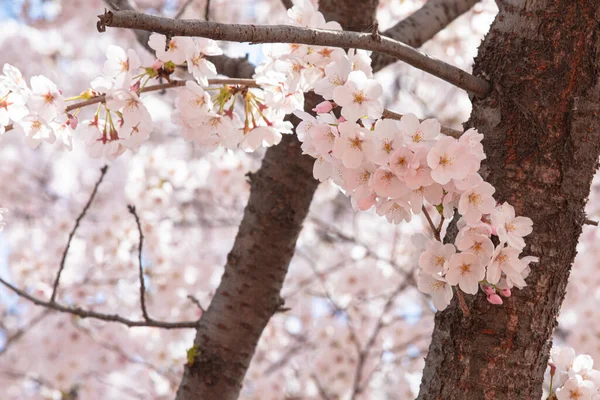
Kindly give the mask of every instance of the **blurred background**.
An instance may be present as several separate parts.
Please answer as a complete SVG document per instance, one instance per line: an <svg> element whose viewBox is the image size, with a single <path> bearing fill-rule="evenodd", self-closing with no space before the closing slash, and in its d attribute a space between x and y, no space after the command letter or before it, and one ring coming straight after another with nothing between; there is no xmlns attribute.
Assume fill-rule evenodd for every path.
<svg viewBox="0 0 600 400"><path fill-rule="evenodd" d="M263 334L244 385L241 399L411 399L417 394L435 314L428 297L417 291L413 276L416 265L411 235L428 232L419 216L402 225L392 225L372 211L355 213L346 197L328 181L318 188L282 293L289 311L275 315ZM143 97L155 123L152 136L135 155L129 152L110 164L106 179L71 246L58 297L63 303L137 319L140 315L137 268L138 231L126 204L135 204L141 217L145 238L144 263L149 313L155 318L173 321L198 319L202 311L186 297L193 294L206 307L218 284L250 191L244 174L258 169L263 152L249 153L220 150L208 155L182 139L170 119L175 94L154 92ZM193 330L168 331L154 328L127 328L121 325L83 319L42 309L0 287L0 399L173 399L194 334ZM71 153L60 146L44 144L32 151L14 131L0 136L0 207L8 208L7 225L0 235L0 276L39 297L48 298L67 238L99 175L103 161L91 159L77 140ZM154 60L131 32L111 29L100 35L96 29L97 17L107 5L101 0L17 0L0 2L0 61L18 67L27 79L41 73L57 83L67 98L88 89L90 81L101 74L107 46L112 44L136 50L146 66ZM571 345L578 352L600 357L600 327L595 302L600 296L600 275L595 271L600 250L596 227L585 226L554 341ZM412 112L421 118L437 117L444 125L459 129L471 113L468 94L424 73L397 62L375 75L384 86L386 108L402 113ZM469 71L479 45L497 11L493 0L483 0L421 48L425 52ZM256 1L211 0L210 20L221 22L272 24L286 22L285 8L279 0ZM204 18L206 1L137 0L139 11L173 17L188 2L182 18ZM377 15L382 32L423 5L424 1L382 0ZM221 43L226 55L247 56L255 64L262 60L261 46ZM589 219L600 219L600 187L596 178L588 207ZM80 120L94 111L84 110Z"/></svg>

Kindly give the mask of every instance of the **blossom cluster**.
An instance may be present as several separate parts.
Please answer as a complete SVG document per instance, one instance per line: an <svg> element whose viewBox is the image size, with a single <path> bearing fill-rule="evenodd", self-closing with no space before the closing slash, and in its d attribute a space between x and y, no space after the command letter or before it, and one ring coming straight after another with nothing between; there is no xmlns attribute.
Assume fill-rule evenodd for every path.
<svg viewBox="0 0 600 400"><path fill-rule="evenodd" d="M366 53L316 47L284 44L272 51L279 57L260 70L265 76L284 70L286 78L279 87L288 98L297 95L289 88L308 87L326 99L314 109L316 116L296 109L295 113L302 121L296 130L304 152L315 158L314 177L322 181L330 178L350 198L356 209L365 210L375 207L377 213L393 223L411 220L413 214L421 214L425 202L435 206L442 218L439 228L432 227L436 232L437 240L424 243L419 261L418 287L421 291L432 294L435 308L442 310L448 305L453 295L452 286L457 286L466 293L476 294L481 286L491 304L502 304L499 294L510 296L512 287L522 288L529 273L529 264L538 260L534 257L518 258L526 244L522 238L532 232L532 220L516 215L514 209L508 202L498 206L493 196L495 189L478 174L481 161L486 158L481 141L484 137L474 129L467 130L458 139L442 134L439 122L433 119L422 121L412 114L404 115L400 121L384 118L384 108L381 100L382 86L373 78L370 59ZM309 6L295 7L288 13L294 23L313 28L325 28L323 16ZM453 244L443 244L440 237L443 219L452 219L456 210L463 217L457 222L460 230Z"/></svg>
<svg viewBox="0 0 600 400"><path fill-rule="evenodd" d="M529 273L529 264L538 260L534 257L518 258L526 244L522 238L532 232L532 220L517 215L509 203L498 205L493 197L495 189L479 175L480 163L486 157L481 142L484 136L474 129L467 130L458 139L441 133L440 123L436 119L419 120L415 115L406 114L399 120L385 118L381 84L373 78L370 57L367 52L296 44L274 44L265 46L266 61L257 67L255 81L259 88L235 84L210 87L209 78L216 76L216 68L204 56L223 53L214 41L201 38L175 37L167 39L164 35L151 34L148 45L155 50L157 59L150 67L143 67L135 51L109 46L102 76L93 81L89 90L70 100L93 100L105 95L93 118L78 123L76 113L70 114L61 93L51 81L41 76L32 78L30 90L17 69L6 64L0 85L3 95L0 111L0 124L4 126L12 119L24 132L29 142L36 145L41 141L53 142L58 135L70 149L74 129L78 129L91 157L114 159L128 149L135 150L148 139L152 129L150 114L139 97L150 80L164 78L174 87L180 87L172 120L181 130L182 136L209 151L221 147L249 151L279 143L282 133L291 133L292 124L284 119L285 114L295 113L302 121L295 130L304 152L315 158L314 177L322 181L330 179L351 199L354 208L365 211L373 208L391 223L410 221L413 214L426 213L436 239L422 243L419 264L418 288L432 295L435 308L443 310L453 297L453 285L470 294L476 294L481 287L491 303L500 305L513 287L522 288ZM341 30L339 23L329 22L308 1L287 11L292 25L314 28ZM456 210L462 216L458 223L460 230L453 243L442 244L443 220L453 218ZM304 111L304 92L313 91L325 100L313 109L317 116ZM195 79L185 82L172 81L171 74L182 64ZM441 220L437 229L427 211L427 204L434 206Z"/></svg>
<svg viewBox="0 0 600 400"><path fill-rule="evenodd" d="M556 347L551 350L550 370L549 400L600 400L600 371L593 368L593 359L588 355L581 354L577 356L574 349L566 347L562 348Z"/></svg>

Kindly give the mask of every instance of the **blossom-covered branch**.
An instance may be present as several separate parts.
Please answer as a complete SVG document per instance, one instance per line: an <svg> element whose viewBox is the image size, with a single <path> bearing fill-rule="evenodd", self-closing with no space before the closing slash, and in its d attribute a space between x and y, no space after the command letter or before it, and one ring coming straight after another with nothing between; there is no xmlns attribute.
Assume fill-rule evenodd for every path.
<svg viewBox="0 0 600 400"><path fill-rule="evenodd" d="M108 11L99 16L98 29L102 32L108 27L138 29L164 34L169 37L182 36L202 37L217 40L257 43L289 43L369 50L389 55L442 79L479 97L486 97L490 89L489 83L445 62L428 56L396 40L380 36L376 38L370 33L339 31L283 25L264 26L258 25L228 24L195 20L177 20L130 11Z"/></svg>

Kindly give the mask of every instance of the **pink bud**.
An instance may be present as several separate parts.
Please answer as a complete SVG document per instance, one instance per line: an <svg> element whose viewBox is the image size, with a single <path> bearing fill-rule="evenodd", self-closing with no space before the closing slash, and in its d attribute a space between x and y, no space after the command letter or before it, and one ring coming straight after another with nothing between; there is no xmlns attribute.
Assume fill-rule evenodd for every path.
<svg viewBox="0 0 600 400"><path fill-rule="evenodd" d="M76 129L78 124L78 119L77 117L70 114L68 114L68 119L67 123L72 129Z"/></svg>
<svg viewBox="0 0 600 400"><path fill-rule="evenodd" d="M157 60L153 61L155 62L151 65L151 68L158 71L159 69L163 67L163 63L162 61L157 59Z"/></svg>
<svg viewBox="0 0 600 400"><path fill-rule="evenodd" d="M500 294L504 297L510 297L511 295L511 290L508 288L504 289L503 288L500 292Z"/></svg>
<svg viewBox="0 0 600 400"><path fill-rule="evenodd" d="M341 122L346 122L346 119L344 117L340 116L338 119L338 122L343 123Z"/></svg>
<svg viewBox="0 0 600 400"><path fill-rule="evenodd" d="M324 102L319 103L316 107L312 109L314 112L321 113L327 113L333 109L333 106L331 102L327 101L322 101Z"/></svg>
<svg viewBox="0 0 600 400"><path fill-rule="evenodd" d="M552 363L547 364L550 366L550 376L554 376L554 375L556 371L556 366Z"/></svg>
<svg viewBox="0 0 600 400"><path fill-rule="evenodd" d="M494 287L486 285L485 284L482 288L486 295L490 296L491 295L495 294L496 292Z"/></svg>
<svg viewBox="0 0 600 400"><path fill-rule="evenodd" d="M138 93L141 87L141 79L137 81L132 85L130 86L130 90L136 93Z"/></svg>
<svg viewBox="0 0 600 400"><path fill-rule="evenodd" d="M488 295L487 300L492 304L499 305L503 304L503 302L501 298L496 294L490 294L492 295Z"/></svg>

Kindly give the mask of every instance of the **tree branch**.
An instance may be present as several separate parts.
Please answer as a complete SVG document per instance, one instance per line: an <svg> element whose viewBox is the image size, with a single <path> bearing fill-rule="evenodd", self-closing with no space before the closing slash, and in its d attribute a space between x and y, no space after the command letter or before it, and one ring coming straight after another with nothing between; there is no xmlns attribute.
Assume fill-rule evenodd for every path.
<svg viewBox="0 0 600 400"><path fill-rule="evenodd" d="M139 217L134 206L132 205L128 205L128 209L130 213L134 216L138 231L139 236L138 257L138 266L140 286L140 303L142 311L143 316L146 321L152 321L147 311L145 300L145 291L146 293L142 262L143 240L144 238Z"/></svg>
<svg viewBox="0 0 600 400"><path fill-rule="evenodd" d="M65 248L63 251L61 261L59 267L53 286L50 302L55 302L56 297L61 275L64 269L67 255L70 247L71 242L79 226L81 221L90 207L96 195L98 189L103 180L108 168L107 164L100 169L101 173L88 200L88 201L82 211L77 218L74 226L69 235L67 243Z"/></svg>
<svg viewBox="0 0 600 400"><path fill-rule="evenodd" d="M490 90L490 86L488 82L440 60L428 56L396 40L385 37L375 40L371 33L364 33L348 31L333 31L281 25L255 25L227 24L195 20L179 20L149 15L132 11L108 11L99 16L98 29L102 33L107 27L137 29L160 33L169 36L192 36L236 42L265 43L294 43L312 45L362 49L383 53L403 61L415 67L440 78L481 98L486 97Z"/></svg>
<svg viewBox="0 0 600 400"><path fill-rule="evenodd" d="M185 321L181 322L168 322L152 320L148 321L138 321L125 318L117 314L106 314L84 309L77 307L68 307L55 302L41 300L31 295L25 291L14 286L2 278L0 278L0 282L19 296L24 298L37 305L61 312L67 313L78 316L82 318L91 318L105 321L121 323L129 327L153 327L169 329L196 328L198 323Z"/></svg>
<svg viewBox="0 0 600 400"><path fill-rule="evenodd" d="M382 33L382 35L396 40L416 48L421 46L457 18L472 8L472 7L481 0L428 0L421 8L408 17ZM376 72L397 60L392 56L380 53L371 54L373 71Z"/></svg>

